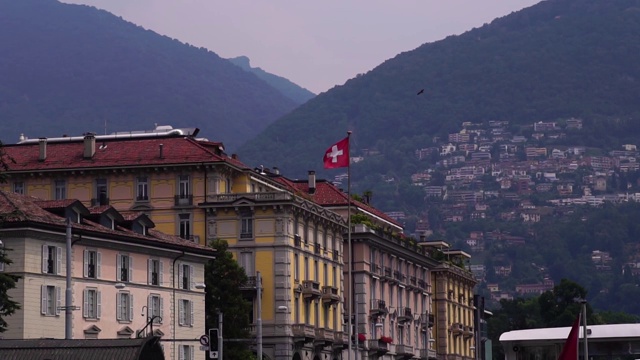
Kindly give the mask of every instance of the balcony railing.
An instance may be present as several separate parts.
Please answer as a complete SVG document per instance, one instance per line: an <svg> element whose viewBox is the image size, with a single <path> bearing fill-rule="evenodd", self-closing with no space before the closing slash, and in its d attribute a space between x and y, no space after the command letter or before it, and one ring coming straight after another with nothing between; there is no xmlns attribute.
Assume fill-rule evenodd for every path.
<svg viewBox="0 0 640 360"><path fill-rule="evenodd" d="M233 202L239 199L244 198L258 202L282 201L287 200L291 200L292 196L288 193L282 192L262 192L258 193L243 193L223 194L219 194L207 195L207 202L214 203L220 203Z"/></svg>
<svg viewBox="0 0 640 360"><path fill-rule="evenodd" d="M310 342L314 340L316 335L314 327L306 324L293 324L291 328L294 337L294 341L299 342Z"/></svg>
<svg viewBox="0 0 640 360"><path fill-rule="evenodd" d="M379 354L384 354L388 352L389 348L389 344L378 339L371 339L367 340L367 342L368 347L369 351L378 353Z"/></svg>
<svg viewBox="0 0 640 360"><path fill-rule="evenodd" d="M429 327L429 328L434 326L435 321L435 317L434 314L421 314L420 318L423 328Z"/></svg>
<svg viewBox="0 0 640 360"><path fill-rule="evenodd" d="M320 285L319 282L312 280L304 280L302 284L303 285L302 290L303 297L306 299L316 299L320 297L321 295Z"/></svg>
<svg viewBox="0 0 640 360"><path fill-rule="evenodd" d="M406 356L413 355L414 352L413 347L414 346L399 344L397 345L396 346L396 354L400 356Z"/></svg>
<svg viewBox="0 0 640 360"><path fill-rule="evenodd" d="M417 280L415 276L411 276L410 279L410 284L414 286L417 284Z"/></svg>
<svg viewBox="0 0 640 360"><path fill-rule="evenodd" d="M255 276L248 276L248 279L245 285L240 286L240 290L244 291L251 292L251 291L256 292L257 288L257 277Z"/></svg>
<svg viewBox="0 0 640 360"><path fill-rule="evenodd" d="M334 304L340 302L340 295L337 287L331 286L323 286L322 289L322 299L323 303L328 304Z"/></svg>
<svg viewBox="0 0 640 360"><path fill-rule="evenodd" d="M181 195L176 195L174 196L175 206L192 206L193 204L193 195L191 194L185 194Z"/></svg>
<svg viewBox="0 0 640 360"><path fill-rule="evenodd" d="M474 330L472 326L464 326L463 329L463 336L467 338L469 338L473 336L474 332Z"/></svg>
<svg viewBox="0 0 640 360"><path fill-rule="evenodd" d="M412 315L412 311L410 307L404 307L399 309L399 312L397 318L399 323L404 323L409 322L413 319Z"/></svg>
<svg viewBox="0 0 640 360"><path fill-rule="evenodd" d="M327 346L332 344L334 341L334 337L333 330L331 330L323 328L315 328L315 333L314 346L321 347Z"/></svg>
<svg viewBox="0 0 640 360"><path fill-rule="evenodd" d="M374 274L380 274L381 268L379 265L375 264L371 264L370 267L370 272Z"/></svg>
<svg viewBox="0 0 640 360"><path fill-rule="evenodd" d="M387 313L388 311L385 300L375 299L371 299L371 314L374 315L383 315Z"/></svg>
<svg viewBox="0 0 640 360"><path fill-rule="evenodd" d="M456 336L461 335L463 331L463 327L462 324L458 323L453 323L451 326L451 332Z"/></svg>
<svg viewBox="0 0 640 360"><path fill-rule="evenodd" d="M422 360L435 359L437 358L437 354L435 350L427 349L420 349L420 359Z"/></svg>

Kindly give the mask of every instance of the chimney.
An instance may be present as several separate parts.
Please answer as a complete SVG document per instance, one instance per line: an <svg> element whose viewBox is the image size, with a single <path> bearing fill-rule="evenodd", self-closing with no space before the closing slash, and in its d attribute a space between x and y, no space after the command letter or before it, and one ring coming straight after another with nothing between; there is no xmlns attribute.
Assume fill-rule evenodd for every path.
<svg viewBox="0 0 640 360"><path fill-rule="evenodd" d="M47 155L46 151L47 151L46 147L47 143L47 138L39 138L39 155L38 159L39 161L43 161L46 160Z"/></svg>
<svg viewBox="0 0 640 360"><path fill-rule="evenodd" d="M163 144L161 144L163 143L159 144L159 158L162 159L164 158L163 151Z"/></svg>
<svg viewBox="0 0 640 360"><path fill-rule="evenodd" d="M314 194L316 190L316 180L315 171L312 170L308 172L308 190L309 194Z"/></svg>
<svg viewBox="0 0 640 360"><path fill-rule="evenodd" d="M273 167L273 173L277 175L278 175L280 174L279 169L278 167Z"/></svg>
<svg viewBox="0 0 640 360"><path fill-rule="evenodd" d="M237 154L232 154L231 157L232 159L237 160L238 160L238 158Z"/></svg>
<svg viewBox="0 0 640 360"><path fill-rule="evenodd" d="M88 134L84 136L84 158L86 159L90 159L94 156L96 148L95 136L92 134Z"/></svg>

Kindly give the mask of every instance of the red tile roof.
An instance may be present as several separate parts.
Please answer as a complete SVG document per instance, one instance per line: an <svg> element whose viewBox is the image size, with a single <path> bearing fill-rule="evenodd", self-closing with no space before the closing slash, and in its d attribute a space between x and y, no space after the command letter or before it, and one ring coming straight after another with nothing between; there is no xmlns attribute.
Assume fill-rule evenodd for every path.
<svg viewBox="0 0 640 360"><path fill-rule="evenodd" d="M91 159L84 159L84 141L75 141L49 142L46 146L47 155L45 161L39 161L39 143L6 145L2 146L6 156L11 158L15 161L5 161L9 166L9 171L26 171L49 170L78 169L106 167L122 167L148 165L163 165L220 162L226 162L239 168L248 169L248 167L236 159L230 157L223 153L217 154L211 143L198 141L187 137L166 137L164 138L97 140L95 154ZM160 144L163 144L162 157L160 157Z"/></svg>
<svg viewBox="0 0 640 360"><path fill-rule="evenodd" d="M348 195L331 183L324 180L320 180L316 181L316 190L314 194L309 194L309 187L307 181L293 181L281 176L275 179L287 187L295 190L296 194L309 199L322 206L332 206L337 207L344 206L348 206ZM370 213L390 223L402 228L402 225L388 215L372 206L356 200L352 200L351 205Z"/></svg>
<svg viewBox="0 0 640 360"><path fill-rule="evenodd" d="M52 201L45 201L32 197L18 194L11 192L0 191L0 214L2 214L2 221L7 225L28 222L51 226L59 226L61 229L67 226L65 217L58 216L42 208L39 204L45 204ZM106 237L125 236L130 239L136 240L140 243L149 243L160 248L165 247L176 249L184 248L198 251L200 253L207 253L211 255L215 254L215 250L187 240L171 235L166 234L153 230L149 230L149 236L145 236L123 227L118 226L115 230L104 227L99 224L84 218L82 223L71 223L74 229L89 231L95 233L99 233Z"/></svg>

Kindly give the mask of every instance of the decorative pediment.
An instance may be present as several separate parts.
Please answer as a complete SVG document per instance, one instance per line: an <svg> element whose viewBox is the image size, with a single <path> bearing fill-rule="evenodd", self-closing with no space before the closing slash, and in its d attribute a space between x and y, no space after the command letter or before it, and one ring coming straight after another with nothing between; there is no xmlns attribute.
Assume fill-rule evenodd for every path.
<svg viewBox="0 0 640 360"><path fill-rule="evenodd" d="M117 332L117 335L120 336L129 337L134 334L134 332L129 326L125 326Z"/></svg>
<svg viewBox="0 0 640 360"><path fill-rule="evenodd" d="M153 332L154 337L155 336L162 337L165 335L164 332L163 332L159 329L155 329Z"/></svg>
<svg viewBox="0 0 640 360"><path fill-rule="evenodd" d="M100 333L101 331L101 330L98 326L94 325L92 325L83 331L87 335L96 335Z"/></svg>

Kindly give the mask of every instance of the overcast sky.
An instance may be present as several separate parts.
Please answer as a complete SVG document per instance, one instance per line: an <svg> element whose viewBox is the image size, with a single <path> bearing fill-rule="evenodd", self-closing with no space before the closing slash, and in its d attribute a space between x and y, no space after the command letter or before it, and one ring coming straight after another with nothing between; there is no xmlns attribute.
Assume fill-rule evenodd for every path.
<svg viewBox="0 0 640 360"><path fill-rule="evenodd" d="M250 57L252 67L260 67L267 71L284 77L316 93L323 92L373 68L400 53L412 50L425 43L442 39L449 35L459 34L510 13L535 4L540 0L328 0L321 1L291 0L62 0L62 2L91 5L108 11L140 26L199 47L205 47L226 59L242 55Z"/></svg>

